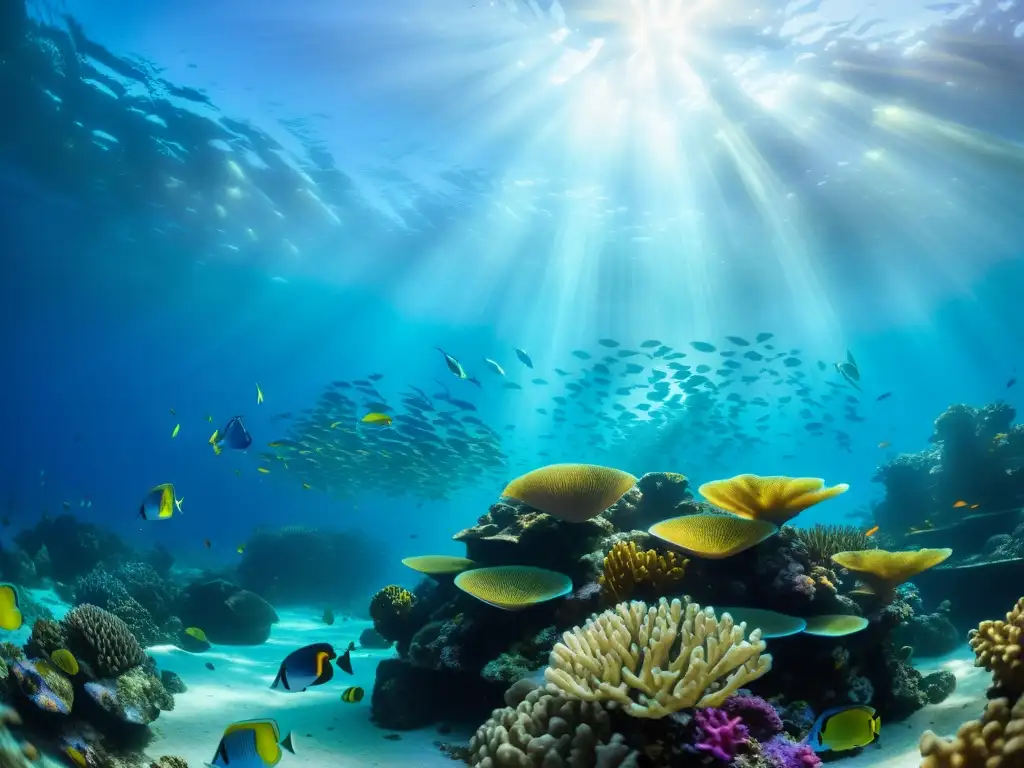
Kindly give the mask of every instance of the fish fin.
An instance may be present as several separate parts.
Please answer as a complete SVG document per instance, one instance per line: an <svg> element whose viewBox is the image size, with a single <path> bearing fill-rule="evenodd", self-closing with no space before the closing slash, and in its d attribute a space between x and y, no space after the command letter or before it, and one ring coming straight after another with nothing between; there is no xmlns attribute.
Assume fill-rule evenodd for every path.
<svg viewBox="0 0 1024 768"><path fill-rule="evenodd" d="M283 688L286 690L290 690L287 680L285 665L282 663L274 680L270 687L273 689Z"/></svg>
<svg viewBox="0 0 1024 768"><path fill-rule="evenodd" d="M350 652L348 649L344 654L337 659L336 664L340 669L348 674L353 674L353 671L351 661Z"/></svg>
<svg viewBox="0 0 1024 768"><path fill-rule="evenodd" d="M290 753L294 755L295 753L293 733L289 732L280 743L282 747Z"/></svg>
<svg viewBox="0 0 1024 768"><path fill-rule="evenodd" d="M175 505L178 512L183 514L182 506L183 502L183 497L179 499L175 499Z"/></svg>

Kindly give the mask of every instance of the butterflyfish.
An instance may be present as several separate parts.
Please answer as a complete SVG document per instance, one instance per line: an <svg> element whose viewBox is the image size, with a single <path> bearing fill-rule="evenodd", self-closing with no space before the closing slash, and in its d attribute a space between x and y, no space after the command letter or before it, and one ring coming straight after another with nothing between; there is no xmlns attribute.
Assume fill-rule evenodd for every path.
<svg viewBox="0 0 1024 768"><path fill-rule="evenodd" d="M807 738L807 743L817 752L832 751L839 752L863 747L873 742L880 734L880 720L874 708L864 705L849 705L826 710L819 716Z"/></svg>
<svg viewBox="0 0 1024 768"><path fill-rule="evenodd" d="M11 584L0 584L0 629L8 631L15 631L21 628L23 624L23 616L20 610L18 595L16 590Z"/></svg>
<svg viewBox="0 0 1024 768"><path fill-rule="evenodd" d="M283 753L281 747L294 754L293 738L290 733L282 739L276 721L267 719L236 722L226 728L221 738L211 765L221 768L272 768L280 762Z"/></svg>
<svg viewBox="0 0 1024 768"><path fill-rule="evenodd" d="M270 687L275 690L282 690L290 692L303 692L309 687L329 682L333 677L333 667L330 662L337 657L332 645L325 643L315 643L303 647L289 654L282 662L276 677Z"/></svg>
<svg viewBox="0 0 1024 768"><path fill-rule="evenodd" d="M364 693L364 689L357 686L353 686L346 689L341 695L341 700L347 703L358 703L363 699Z"/></svg>
<svg viewBox="0 0 1024 768"><path fill-rule="evenodd" d="M164 483L154 487L144 498L140 506L139 517L144 520L161 520L171 518L175 511L182 512L183 498L177 498L173 485L169 483Z"/></svg>

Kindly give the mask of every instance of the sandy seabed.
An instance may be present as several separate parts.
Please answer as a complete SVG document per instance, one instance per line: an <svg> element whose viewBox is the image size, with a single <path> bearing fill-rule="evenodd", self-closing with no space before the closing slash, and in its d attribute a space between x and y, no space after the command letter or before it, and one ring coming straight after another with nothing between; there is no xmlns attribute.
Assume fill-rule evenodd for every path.
<svg viewBox="0 0 1024 768"><path fill-rule="evenodd" d="M438 742L465 743L469 733L440 734L435 728L400 732L398 741L384 738L393 732L380 729L370 722L370 700L377 662L393 656L393 650L356 650L352 652L353 676L337 671L332 682L300 693L282 693L269 689L282 660L290 651L312 642L330 642L340 652L371 623L339 620L332 626L323 625L317 610L282 610L269 640L259 647L215 646L203 654L191 654L169 645L147 649L161 667L178 673L189 689L175 696L175 710L163 714L151 727L155 736L146 752L152 757L177 754L195 767L210 763L226 724L242 719L274 718L283 734L292 731L297 755L284 754L280 768L302 765L306 768L348 768L358 766L386 768L451 768L457 764L438 750ZM880 741L856 755L831 763L839 768L917 768L920 761L917 741L927 728L950 737L964 721L979 718L986 703L985 693L990 683L990 673L973 666L973 655L967 645L944 658L920 660L915 666L924 674L943 668L957 677L957 690L941 704L928 706L901 723L883 724ZM68 609L52 593L41 591L35 594L59 619ZM359 704L346 704L340 694L350 685L362 686L366 695ZM27 626L7 639L24 644L28 634Z"/></svg>

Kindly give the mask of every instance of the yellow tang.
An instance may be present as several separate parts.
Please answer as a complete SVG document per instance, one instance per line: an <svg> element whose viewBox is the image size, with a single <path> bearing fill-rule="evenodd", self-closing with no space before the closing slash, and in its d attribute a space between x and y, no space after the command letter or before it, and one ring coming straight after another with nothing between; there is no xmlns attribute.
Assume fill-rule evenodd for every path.
<svg viewBox="0 0 1024 768"><path fill-rule="evenodd" d="M152 488L142 502L139 512L139 517L144 520L159 520L171 518L175 511L182 512L183 498L177 498L173 485L169 483L163 483Z"/></svg>
<svg viewBox="0 0 1024 768"><path fill-rule="evenodd" d="M71 676L76 675L79 671L79 665L74 655L69 651L65 649L57 649L51 653L50 658L55 665L62 671Z"/></svg>
<svg viewBox="0 0 1024 768"><path fill-rule="evenodd" d="M196 627L189 627L184 630L185 634L187 634L199 641L205 643L209 642L203 630Z"/></svg>
<svg viewBox="0 0 1024 768"><path fill-rule="evenodd" d="M264 467L257 467L257 472L265 474L269 474L270 470Z"/></svg>
<svg viewBox="0 0 1024 768"><path fill-rule="evenodd" d="M880 720L874 708L864 705L849 705L826 710L820 715L807 738L808 742L816 752L831 751L844 751L865 746L873 742L880 734Z"/></svg>
<svg viewBox="0 0 1024 768"><path fill-rule="evenodd" d="M377 412L370 412L360 419L362 423L374 426L389 427L392 423L392 417L386 414Z"/></svg>
<svg viewBox="0 0 1024 768"><path fill-rule="evenodd" d="M341 695L342 702L351 703L358 703L363 699L364 693L363 687L354 686L346 689Z"/></svg>
<svg viewBox="0 0 1024 768"><path fill-rule="evenodd" d="M23 624L23 617L19 607L18 595L16 590L11 584L0 584L0 629L11 631L15 631L21 628Z"/></svg>

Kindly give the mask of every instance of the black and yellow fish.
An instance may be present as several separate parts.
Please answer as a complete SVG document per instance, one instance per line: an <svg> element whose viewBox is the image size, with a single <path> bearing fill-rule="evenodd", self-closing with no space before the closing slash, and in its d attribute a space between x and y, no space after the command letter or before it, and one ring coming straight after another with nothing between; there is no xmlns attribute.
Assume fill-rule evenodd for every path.
<svg viewBox="0 0 1024 768"><path fill-rule="evenodd" d="M182 512L183 498L177 498L173 484L164 483L154 487L144 498L140 506L139 517L144 520L162 520L171 518L175 511Z"/></svg>
<svg viewBox="0 0 1024 768"><path fill-rule="evenodd" d="M270 687L275 690L294 692L304 691L309 687L329 682L333 677L333 667L330 662L338 656L330 643L315 643L303 647L289 654L282 662L276 677Z"/></svg>
<svg viewBox="0 0 1024 768"><path fill-rule="evenodd" d="M279 727L273 719L242 721L233 723L226 728L220 740L215 755L210 764L219 768L272 768L280 762L282 755L281 747L293 754L295 753L292 736L290 733L281 740Z"/></svg>
<svg viewBox="0 0 1024 768"><path fill-rule="evenodd" d="M341 700L347 703L358 703L364 698L364 689L357 686L353 686L346 689L341 695Z"/></svg>

